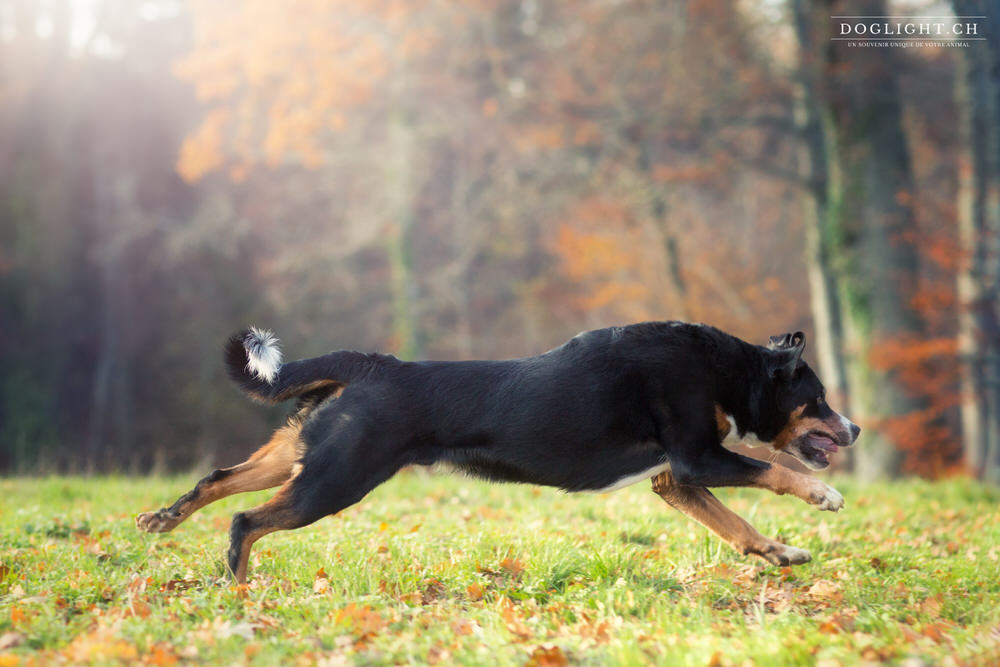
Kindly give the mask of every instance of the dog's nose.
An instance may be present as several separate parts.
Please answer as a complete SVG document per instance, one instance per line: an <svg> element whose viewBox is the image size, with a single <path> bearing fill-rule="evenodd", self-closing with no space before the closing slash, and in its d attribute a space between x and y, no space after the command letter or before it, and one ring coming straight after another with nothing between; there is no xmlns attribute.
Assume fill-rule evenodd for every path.
<svg viewBox="0 0 1000 667"><path fill-rule="evenodd" d="M856 441L859 435L861 430L859 426L851 422L850 425L851 440L852 444Z"/></svg>

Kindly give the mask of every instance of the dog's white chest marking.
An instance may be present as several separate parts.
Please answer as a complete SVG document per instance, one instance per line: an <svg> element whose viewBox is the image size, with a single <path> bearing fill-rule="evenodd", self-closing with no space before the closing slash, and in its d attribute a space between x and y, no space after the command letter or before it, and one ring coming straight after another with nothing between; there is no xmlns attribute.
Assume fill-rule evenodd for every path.
<svg viewBox="0 0 1000 667"><path fill-rule="evenodd" d="M598 493L608 493L651 478L666 470L670 467L669 463L664 462L641 472L626 476L619 479L610 485L599 489L589 490L589 492Z"/></svg>
<svg viewBox="0 0 1000 667"><path fill-rule="evenodd" d="M729 431L721 443L726 449L733 450L734 447L741 444L746 446L755 447L763 446L771 448L772 443L762 442L753 432L746 432L742 437L739 435L736 423L734 419L731 415L725 414L730 426Z"/></svg>

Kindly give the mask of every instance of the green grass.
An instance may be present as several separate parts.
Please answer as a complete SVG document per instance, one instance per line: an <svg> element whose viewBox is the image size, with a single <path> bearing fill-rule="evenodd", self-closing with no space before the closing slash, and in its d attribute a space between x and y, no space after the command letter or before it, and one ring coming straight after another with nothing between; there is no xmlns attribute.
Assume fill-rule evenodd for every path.
<svg viewBox="0 0 1000 667"><path fill-rule="evenodd" d="M772 567L739 555L663 503L643 483L609 495L568 494L534 487L489 484L417 471L400 474L357 506L305 529L265 537L253 552L249 587L236 590L223 578L229 516L264 500L268 493L241 495L207 507L170 535L147 535L134 529L133 514L169 503L192 485L194 478L8 479L0 483L0 666L64 660L74 663L147 662L383 664L544 665L570 664L769 665L828 665L918 658L927 663L986 664L1000 662L1000 492L962 480L934 483L911 481L862 487L839 479L848 506L840 514L819 513L795 499L746 490L719 493L723 500L767 534L812 551L814 562L793 569Z"/></svg>

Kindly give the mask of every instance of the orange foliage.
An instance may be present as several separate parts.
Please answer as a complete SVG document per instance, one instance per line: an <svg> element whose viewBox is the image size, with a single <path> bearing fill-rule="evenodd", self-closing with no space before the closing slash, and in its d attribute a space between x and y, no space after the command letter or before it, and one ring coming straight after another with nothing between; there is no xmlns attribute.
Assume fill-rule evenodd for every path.
<svg viewBox="0 0 1000 667"><path fill-rule="evenodd" d="M957 353L957 342L952 338L945 338L925 339L907 338L905 339L883 339L873 346L869 359L872 367L881 370L896 370L908 368L946 357L954 357Z"/></svg>
<svg viewBox="0 0 1000 667"><path fill-rule="evenodd" d="M210 107L200 128L185 141L176 169L189 182L221 168L229 158L243 164L265 163L276 166L290 161L313 169L325 163L324 134L345 128L348 112L372 100L376 87L384 82L396 59L411 59L431 52L438 38L426 24L410 20L425 3L399 2L361 2L332 4L321 0L297 0L291 4L257 0L235 3L212 0L195 0L190 7L194 21L195 44L192 53L174 66L176 76L193 84L197 98ZM242 170L230 174L237 179Z"/></svg>
<svg viewBox="0 0 1000 667"><path fill-rule="evenodd" d="M602 277L619 271L628 266L628 256L622 249L616 239L607 234L587 233L579 232L564 224L559 230L553 249L562 260L564 272L572 279L581 280L587 277Z"/></svg>
<svg viewBox="0 0 1000 667"><path fill-rule="evenodd" d="M515 142L518 149L524 151L539 149L558 149L564 145L563 128L556 125L529 125L519 130Z"/></svg>
<svg viewBox="0 0 1000 667"><path fill-rule="evenodd" d="M551 246L553 252L561 260L564 274L576 282L586 283L589 288L584 295L578 296L573 301L584 311L594 311L619 303L641 303L648 293L646 287L631 276L629 269L634 264L634 258L622 245L619 239L609 234L578 232L568 225L564 225L559 228L557 236Z"/></svg>
<svg viewBox="0 0 1000 667"><path fill-rule="evenodd" d="M709 183L718 177L718 169L714 166L692 165L677 166L664 164L660 164L655 166L653 175L654 179L660 182L670 183L674 182Z"/></svg>
<svg viewBox="0 0 1000 667"><path fill-rule="evenodd" d="M935 478L947 475L956 471L958 467L957 456L960 451L960 446L951 430L941 422L941 411L935 407L924 410L883 418L876 426L901 450L906 454L903 463L904 472L915 474L930 478Z"/></svg>
<svg viewBox="0 0 1000 667"><path fill-rule="evenodd" d="M873 345L869 355L869 363L874 370L891 374L902 387L911 394L926 397L929 406L923 410L887 417L876 424L898 448L905 452L904 467L905 471L929 477L937 477L950 472L955 467L961 447L955 433L947 426L945 418L948 412L957 406L961 398L955 388L958 382L959 366L957 343L953 337L922 339L907 337L895 339L884 339Z"/></svg>
<svg viewBox="0 0 1000 667"><path fill-rule="evenodd" d="M178 173L188 182L193 182L201 178L206 174L221 167L224 161L224 143L223 139L225 127L231 116L230 110L223 108L219 108L209 111L198 130L184 141L181 148L177 166Z"/></svg>

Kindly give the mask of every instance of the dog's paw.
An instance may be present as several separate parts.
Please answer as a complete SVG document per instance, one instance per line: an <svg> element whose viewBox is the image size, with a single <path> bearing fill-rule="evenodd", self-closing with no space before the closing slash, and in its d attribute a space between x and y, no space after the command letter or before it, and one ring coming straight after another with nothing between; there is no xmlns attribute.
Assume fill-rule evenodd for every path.
<svg viewBox="0 0 1000 667"><path fill-rule="evenodd" d="M174 528L178 522L177 518L171 517L165 508L154 512L146 512L138 514L135 519L137 528L146 532L153 533L161 533L168 532Z"/></svg>
<svg viewBox="0 0 1000 667"><path fill-rule="evenodd" d="M804 549L789 546L785 546L784 549L783 558L786 559L788 565L792 565L803 564L811 561L811 556L810 552Z"/></svg>
<svg viewBox="0 0 1000 667"><path fill-rule="evenodd" d="M820 488L811 495L812 504L816 505L820 510L824 510L836 512L844 507L844 498L836 489L824 483L820 482Z"/></svg>
<svg viewBox="0 0 1000 667"><path fill-rule="evenodd" d="M786 545L776 544L760 555L769 562L774 565L781 566L785 566L802 564L811 561L811 554L806 550Z"/></svg>

